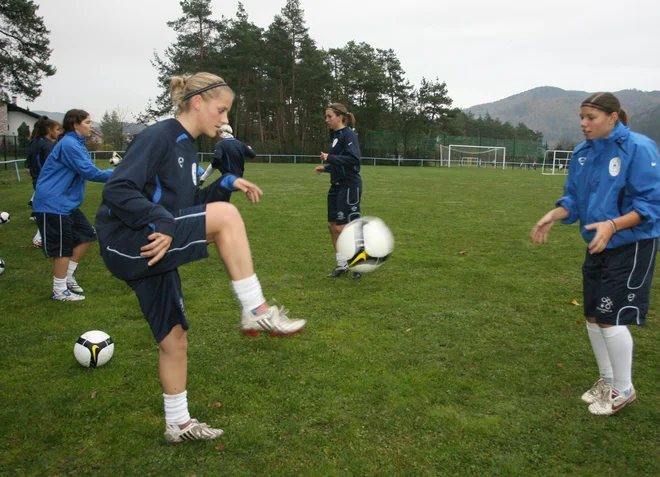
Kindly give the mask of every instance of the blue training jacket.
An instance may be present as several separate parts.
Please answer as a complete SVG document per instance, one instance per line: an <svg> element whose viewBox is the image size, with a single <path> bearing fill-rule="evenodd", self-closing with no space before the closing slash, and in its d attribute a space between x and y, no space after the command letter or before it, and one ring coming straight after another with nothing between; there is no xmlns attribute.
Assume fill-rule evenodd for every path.
<svg viewBox="0 0 660 477"><path fill-rule="evenodd" d="M596 230L589 231L584 228L585 225L617 218L635 210L642 218L642 222L637 226L617 232L608 243L607 248L614 248L646 239L660 237L660 161L657 144L644 135L632 132L628 127L619 122L607 138L583 141L573 152L568 175L564 188L564 196L557 201L556 205L566 208L571 214L561 223L570 224L580 220L581 233L585 242L589 243L595 236Z"/></svg>
<svg viewBox="0 0 660 477"><path fill-rule="evenodd" d="M226 192L235 190L233 186L236 176L227 174L203 189L198 188L198 162L194 139L177 119L167 119L154 124L141 131L129 145L122 161L117 167L112 177L103 188L102 203L97 213L95 223L102 249L120 239L123 232L129 229L136 231L149 227L152 231L174 236L177 226L174 216L179 210L206 203L221 200Z"/></svg>
<svg viewBox="0 0 660 477"><path fill-rule="evenodd" d="M244 161L245 157L250 158L256 157L256 153L252 149L242 142L234 138L225 138L217 143L216 146L213 161L213 167L220 170L222 174L231 174L242 178L244 174Z"/></svg>
<svg viewBox="0 0 660 477"><path fill-rule="evenodd" d="M327 164L324 171L331 173L331 183L335 185L356 184L361 184L362 180L360 175L361 155L357 134L348 126L332 133L331 146L327 159Z"/></svg>
<svg viewBox="0 0 660 477"><path fill-rule="evenodd" d="M56 145L48 157L40 173L33 200L33 212L50 213L61 215L69 215L82 204L87 180L98 182L106 182L112 173L113 169L101 170L96 167L84 145L85 139L75 132L68 132Z"/></svg>

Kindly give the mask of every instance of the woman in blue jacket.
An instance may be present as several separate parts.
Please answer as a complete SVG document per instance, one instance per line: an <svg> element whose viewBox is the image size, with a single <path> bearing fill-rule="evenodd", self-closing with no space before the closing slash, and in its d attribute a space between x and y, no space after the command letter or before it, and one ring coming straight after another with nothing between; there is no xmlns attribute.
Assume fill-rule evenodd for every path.
<svg viewBox="0 0 660 477"><path fill-rule="evenodd" d="M241 306L241 328L245 336L255 336L262 332L274 335L292 335L302 330L307 321L289 319L285 308L268 305L254 268L244 222L235 206L221 199L229 191L242 190L251 202L258 202L262 192L257 186L232 174L226 174L203 189L198 188L198 160L194 142L201 134L214 138L223 124L227 124L234 93L220 77L203 72L190 76L176 76L171 79L171 99L177 110L176 117L158 122L139 133L130 144L123 159L102 191L103 200L96 217L102 256L109 271L133 289L159 348L159 368L163 394L166 426L165 440L172 443L220 437L224 431L190 418L187 397L187 322L179 267L208 257L207 244L215 245L232 280L232 287Z"/></svg>
<svg viewBox="0 0 660 477"><path fill-rule="evenodd" d="M557 202L556 207L537 222L531 233L533 243L545 243L550 229L555 221L570 224L579 220L582 237L587 244L586 257L582 268L583 278L584 308L588 333L601 376L592 387L582 395L582 400L589 404L589 412L598 415L611 415L637 399L631 376L633 352L633 340L627 325L645 325L660 229L660 162L657 145L647 137L630 131L627 125L627 115L614 95L610 93L595 93L582 102L580 115L582 128L586 141L577 146L572 156L563 196Z"/></svg>
<svg viewBox="0 0 660 477"><path fill-rule="evenodd" d="M83 290L78 284L74 276L78 264L96 238L96 233L86 217L79 208L83 201L87 180L106 183L113 170L99 170L94 164L84 144L92 130L92 120L86 111L74 109L67 112L63 120L64 135L54 148L43 165L36 186L33 202L33 208L43 240L42 249L47 258L53 258L53 286L52 299L59 301L84 301Z"/></svg>
<svg viewBox="0 0 660 477"><path fill-rule="evenodd" d="M337 239L347 223L361 217L360 203L362 192L362 180L360 175L361 153L357 135L354 130L355 118L343 104L333 103L326 108L325 120L331 132L331 145L328 153L321 153L320 159L328 165L320 165L315 168L316 174L330 173L331 186L328 192L327 200L328 214L328 226L336 256L336 266L327 277L336 278L348 272L348 265L345 257L341 256L336 250ZM354 271L350 279L359 279L362 274Z"/></svg>

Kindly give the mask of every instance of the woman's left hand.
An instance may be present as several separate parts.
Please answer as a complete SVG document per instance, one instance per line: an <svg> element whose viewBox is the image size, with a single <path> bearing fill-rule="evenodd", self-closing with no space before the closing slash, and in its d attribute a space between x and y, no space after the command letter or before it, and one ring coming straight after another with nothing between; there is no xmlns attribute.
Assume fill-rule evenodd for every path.
<svg viewBox="0 0 660 477"><path fill-rule="evenodd" d="M614 233L612 225L607 220L602 222L598 222L586 225L585 230L595 230L596 234L592 241L588 245L589 254L595 254L600 253L606 249L606 247Z"/></svg>
<svg viewBox="0 0 660 477"><path fill-rule="evenodd" d="M259 197L264 194L261 189L256 185L242 178L238 178L233 182L233 187L245 193L250 201L253 203L259 202Z"/></svg>

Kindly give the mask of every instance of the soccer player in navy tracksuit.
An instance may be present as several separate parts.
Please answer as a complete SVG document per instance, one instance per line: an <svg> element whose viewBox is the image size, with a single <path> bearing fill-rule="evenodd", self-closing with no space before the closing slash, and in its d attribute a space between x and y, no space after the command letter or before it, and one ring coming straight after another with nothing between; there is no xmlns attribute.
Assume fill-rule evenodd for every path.
<svg viewBox="0 0 660 477"><path fill-rule="evenodd" d="M222 125L220 135L221 139L216 145L213 160L200 179L200 185L204 183L213 173L215 169L220 170L222 174L231 174L241 179L244 175L245 163L245 158L252 158L256 157L255 152L248 146L242 142L234 138L232 128L228 125ZM228 191L224 200L229 201L231 197L231 191Z"/></svg>
<svg viewBox="0 0 660 477"><path fill-rule="evenodd" d="M633 340L627 325L644 325L649 306L649 299L660 230L660 162L657 145L647 137L630 131L627 125L627 113L622 109L618 99L611 93L595 93L581 104L581 125L586 141L577 146L572 155L563 197L558 200L555 209L547 213L533 228L531 238L534 243L547 243L547 235L554 222L573 223L579 220L582 237L588 245L582 270L583 276L584 308L588 333L600 372L600 378L582 397L593 415L611 415L636 400L636 391L632 383Z"/></svg>
<svg viewBox="0 0 660 477"><path fill-rule="evenodd" d="M61 125L57 121L50 119L45 116L41 116L34 124L32 139L28 147L26 162L26 168L32 179L33 190L36 190L36 184L43 165L54 147L58 137L62 131ZM42 239L41 234L38 229L32 241L34 246L38 248L42 248ZM31 220L37 221L33 211ZM30 200L29 205L32 206L33 196Z"/></svg>
<svg viewBox="0 0 660 477"><path fill-rule="evenodd" d="M321 153L320 159L328 164L315 167L316 174L330 173L331 186L327 197L328 225L336 255L336 266L327 277L334 278L349 272L346 257L342 257L336 250L337 239L347 223L361 217L361 211L360 204L362 192L362 180L360 174L361 154L357 135L353 129L355 125L355 117L342 104L334 103L326 108L325 121L331 131L331 146L328 153ZM353 272L350 279L358 279L363 275L357 272Z"/></svg>
<svg viewBox="0 0 660 477"><path fill-rule="evenodd" d="M33 200L33 208L43 240L42 249L46 257L53 258L53 286L52 299L59 301L84 301L83 290L74 277L78 264L96 238L96 233L84 214L79 208L83 201L87 180L106 183L113 170L99 170L94 164L84 144L86 139L91 135L92 121L89 114L83 110L74 109L67 112L63 120L64 135L49 155L39 175Z"/></svg>
<svg viewBox="0 0 660 477"><path fill-rule="evenodd" d="M216 201L228 191L242 190L252 202L258 202L261 191L256 185L228 173L204 189L198 189L197 156L194 145L195 139L202 134L215 137L220 126L228 122L227 116L234 98L233 92L221 78L207 72L175 77L171 81L172 102L177 108L177 118L165 120L148 127L135 137L102 193L103 202L95 218L104 262L113 275L125 281L135 292L142 310L159 345L159 369L163 391L166 424L165 439L169 442L220 437L223 432L191 418L188 409L186 388L187 374L187 321L178 267L187 263L208 257L207 243L214 242L232 279L233 289L242 307L241 326L244 334L254 336L261 331L279 335L290 335L302 330L306 320L292 320L287 317L287 310L267 304L254 269L244 224L238 210L229 203Z"/></svg>

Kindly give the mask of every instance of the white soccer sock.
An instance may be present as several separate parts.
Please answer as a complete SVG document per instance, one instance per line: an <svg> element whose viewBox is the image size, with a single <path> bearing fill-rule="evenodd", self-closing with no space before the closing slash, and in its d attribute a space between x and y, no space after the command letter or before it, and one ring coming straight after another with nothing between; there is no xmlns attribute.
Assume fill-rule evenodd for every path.
<svg viewBox="0 0 660 477"><path fill-rule="evenodd" d="M202 175L200 178L200 181L205 181L213 174L214 170L213 166L211 165L209 165L206 170Z"/></svg>
<svg viewBox="0 0 660 477"><path fill-rule="evenodd" d="M63 293L67 288L66 282L66 278L64 278L60 279L54 276L53 277L53 291L59 294Z"/></svg>
<svg viewBox="0 0 660 477"><path fill-rule="evenodd" d="M601 330L608 352L613 371L613 389L620 393L627 391L632 385L632 377L633 341L631 333L626 326L612 326Z"/></svg>
<svg viewBox="0 0 660 477"><path fill-rule="evenodd" d="M613 373L609 355L601 329L597 323L591 323L587 321L587 328L589 337L599 369L600 377L607 381L612 382Z"/></svg>
<svg viewBox="0 0 660 477"><path fill-rule="evenodd" d="M188 410L187 397L187 390L181 393L173 395L163 394L166 424L171 425L181 425L187 423L191 418Z"/></svg>
<svg viewBox="0 0 660 477"><path fill-rule="evenodd" d="M78 265L78 263L73 261L74 260L69 260L68 268L67 273L67 277L68 279L73 278L73 276L75 272Z"/></svg>
<svg viewBox="0 0 660 477"><path fill-rule="evenodd" d="M344 267L344 268L348 266L347 261L340 253L336 253L336 258L337 266L340 267Z"/></svg>
<svg viewBox="0 0 660 477"><path fill-rule="evenodd" d="M236 281L232 281L232 287L244 311L250 312L266 302L262 290L261 286L256 274L244 279Z"/></svg>

